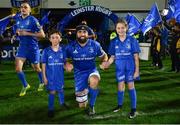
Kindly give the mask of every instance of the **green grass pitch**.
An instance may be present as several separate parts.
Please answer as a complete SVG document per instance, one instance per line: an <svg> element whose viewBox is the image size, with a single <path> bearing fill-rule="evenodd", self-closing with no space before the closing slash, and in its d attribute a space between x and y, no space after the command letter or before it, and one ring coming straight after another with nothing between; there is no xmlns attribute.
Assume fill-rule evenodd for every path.
<svg viewBox="0 0 180 125"><path fill-rule="evenodd" d="M25 72L26 74L27 80L31 86L31 88L24 97L19 97L19 93L22 86L19 81L14 70L14 62L3 62L0 65L0 124L6 123L7 124L14 123L18 124L19 123L43 123L76 124L134 124L138 123L143 124L167 124L174 123L172 124L180 123L180 73L167 72L170 68L170 59L165 59L167 60L163 60L164 68L163 70L154 69L154 68L150 66L151 61L141 61L140 66L141 80L134 83L136 87L137 93L137 108L138 114L135 119L128 119L127 115L130 110L130 102L128 92L126 88L123 109L119 112L113 114L112 110L117 104L117 84L115 78L115 74L114 65L111 66L109 70L104 71L100 70L101 77L101 81L99 85L100 93L97 99L95 107L97 113L94 117L90 117L85 114L83 109L79 109L77 104L75 100L73 78L73 73L65 73L65 102L69 105L70 109L64 109L59 106L57 96L55 102L55 118L47 118L47 111L48 97L46 91L38 92L37 89L39 82L37 75L32 69L27 67Z"/></svg>

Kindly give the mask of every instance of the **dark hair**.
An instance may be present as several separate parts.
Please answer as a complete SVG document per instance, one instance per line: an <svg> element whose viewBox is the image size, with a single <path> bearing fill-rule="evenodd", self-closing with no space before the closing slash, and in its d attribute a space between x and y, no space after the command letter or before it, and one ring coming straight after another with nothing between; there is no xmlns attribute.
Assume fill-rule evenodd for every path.
<svg viewBox="0 0 180 125"><path fill-rule="evenodd" d="M62 37L62 33L60 31L56 30L51 30L53 31L50 31L48 35L49 35L49 37L53 34L57 34L61 37Z"/></svg>
<svg viewBox="0 0 180 125"><path fill-rule="evenodd" d="M128 27L127 21L125 19L121 18L120 17L117 21L115 26L117 26L118 23L121 23L125 25L125 27Z"/></svg>

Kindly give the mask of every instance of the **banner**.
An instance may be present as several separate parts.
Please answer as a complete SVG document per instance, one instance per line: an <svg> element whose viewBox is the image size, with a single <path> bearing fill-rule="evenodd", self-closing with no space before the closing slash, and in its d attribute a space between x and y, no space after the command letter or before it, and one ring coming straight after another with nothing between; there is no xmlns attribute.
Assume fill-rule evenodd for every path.
<svg viewBox="0 0 180 125"><path fill-rule="evenodd" d="M16 52L17 54L18 46L15 46L11 44L8 45L6 45L2 47L1 56L2 60L14 60L15 58ZM43 49L43 48L42 44L39 44L40 52L41 54Z"/></svg>
<svg viewBox="0 0 180 125"><path fill-rule="evenodd" d="M2 50L1 55L2 60L14 60L15 58L15 57L18 47L15 47L11 45L7 46L3 46Z"/></svg>
<svg viewBox="0 0 180 125"><path fill-rule="evenodd" d="M63 32L64 28L65 27L67 26L70 20L71 20L78 15L83 14L81 13L91 12L95 12L103 15L109 18L115 23L117 22L118 18L118 16L113 13L109 9L99 6L91 5L93 6L86 6L78 8L74 10L65 16L58 24L57 29L62 32Z"/></svg>

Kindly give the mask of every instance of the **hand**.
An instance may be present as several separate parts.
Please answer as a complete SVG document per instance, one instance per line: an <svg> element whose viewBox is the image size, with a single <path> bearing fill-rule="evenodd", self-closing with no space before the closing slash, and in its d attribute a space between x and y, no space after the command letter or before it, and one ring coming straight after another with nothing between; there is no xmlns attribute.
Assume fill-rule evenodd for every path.
<svg viewBox="0 0 180 125"><path fill-rule="evenodd" d="M44 85L47 85L48 83L48 82L47 78L44 78L43 81L44 81Z"/></svg>
<svg viewBox="0 0 180 125"><path fill-rule="evenodd" d="M17 14L14 13L9 16L13 17Z"/></svg>
<svg viewBox="0 0 180 125"><path fill-rule="evenodd" d="M69 63L66 63L64 67L67 72L71 72L73 68L73 65Z"/></svg>
<svg viewBox="0 0 180 125"><path fill-rule="evenodd" d="M13 35L11 39L11 44L13 44L16 39L16 35Z"/></svg>
<svg viewBox="0 0 180 125"><path fill-rule="evenodd" d="M179 54L180 53L180 49L177 49L177 54Z"/></svg>
<svg viewBox="0 0 180 125"><path fill-rule="evenodd" d="M107 61L105 62L103 62L99 65L102 70L108 69L110 65L111 64Z"/></svg>
<svg viewBox="0 0 180 125"><path fill-rule="evenodd" d="M139 71L135 71L134 75L134 79L137 79L135 78L139 77Z"/></svg>

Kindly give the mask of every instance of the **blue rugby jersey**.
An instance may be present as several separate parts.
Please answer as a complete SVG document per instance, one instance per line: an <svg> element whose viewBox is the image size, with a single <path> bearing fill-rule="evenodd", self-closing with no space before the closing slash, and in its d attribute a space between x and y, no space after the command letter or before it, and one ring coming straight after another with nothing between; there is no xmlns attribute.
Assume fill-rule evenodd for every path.
<svg viewBox="0 0 180 125"><path fill-rule="evenodd" d="M119 38L120 37L117 37L111 41L109 49L109 54L115 56L116 72L116 78L118 82L126 81L127 82L131 82L135 79L133 77L135 69L135 64L134 55L135 53L139 53L140 51L139 45L136 39L128 35L124 41L125 42L121 42Z"/></svg>
<svg viewBox="0 0 180 125"><path fill-rule="evenodd" d="M140 52L140 48L138 43L136 39L131 36L127 36L125 40L123 41L125 42L121 42L119 38L120 37L117 37L110 42L109 53L110 55L114 55L116 60L121 59L133 59L134 57L134 53L138 53Z"/></svg>
<svg viewBox="0 0 180 125"><path fill-rule="evenodd" d="M23 30L35 33L35 32L39 32L41 29L41 27L37 19L33 16L30 15L28 16L27 17L23 19L22 16L18 16L16 19L16 23L14 27L16 32L17 29L22 30ZM38 45L37 40L37 38L32 36L19 36L20 41L20 45L27 45L25 46L33 47Z"/></svg>
<svg viewBox="0 0 180 125"><path fill-rule="evenodd" d="M67 54L67 58L72 58L74 66L74 69L75 73L79 71L85 71L92 70L96 69L95 60L95 59L98 55L100 57L104 55L105 53L102 48L98 42L90 39L89 38L86 45L82 47L77 41L74 41L69 44L66 49Z"/></svg>
<svg viewBox="0 0 180 125"><path fill-rule="evenodd" d="M64 84L64 69L63 67L65 62L66 56L64 49L61 47L58 48L60 49L56 52L50 47L49 47L45 49L44 48L41 60L41 62L46 64L46 76L48 80L48 84L54 86L61 86L61 88Z"/></svg>

